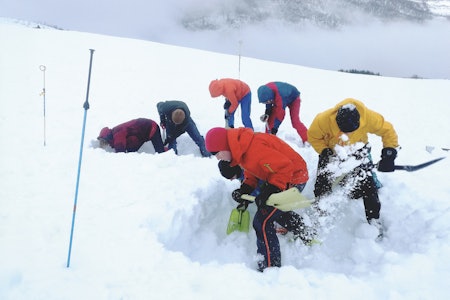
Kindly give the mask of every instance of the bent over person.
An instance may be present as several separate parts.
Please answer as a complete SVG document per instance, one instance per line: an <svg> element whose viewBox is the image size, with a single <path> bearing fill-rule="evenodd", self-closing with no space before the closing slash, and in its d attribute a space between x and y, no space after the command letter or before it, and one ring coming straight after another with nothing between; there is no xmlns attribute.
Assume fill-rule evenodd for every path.
<svg viewBox="0 0 450 300"><path fill-rule="evenodd" d="M300 93L296 87L288 83L280 82L270 82L264 85L263 85L258 88L258 94L259 102L266 105L265 113L260 118L262 122L266 122L266 132L268 133L277 134L279 127L283 121L286 113L285 111L288 106L290 115L292 125L302 140L303 144L307 142L308 138L306 126L301 122L299 114L300 114L300 106L301 104Z"/></svg>
<svg viewBox="0 0 450 300"><path fill-rule="evenodd" d="M318 114L313 121L308 131L308 141L319 155L318 165L314 193L317 199L332 193L332 186L337 177L335 173L338 168L334 165L346 161L355 160L354 167L343 178L341 183L350 185L350 197L354 199L362 198L364 203L366 219L380 231L380 238L382 235L382 225L380 219L380 210L381 206L378 195L378 187L376 176L373 171L375 167L372 160L368 140L369 133L382 137L383 148L381 152L381 159L378 165L378 171L385 172L393 172L395 168L394 161L397 155L398 139L397 134L392 124L385 120L382 115L366 107L362 102L351 98L342 101L332 108ZM336 153L338 149L343 151Z"/></svg>
<svg viewBox="0 0 450 300"><path fill-rule="evenodd" d="M101 131L98 137L100 147L103 148L109 146L115 150L115 152L136 152L146 141L151 141L157 153L162 153L164 150L159 126L156 122L150 119L138 118L118 125L111 129L105 126Z"/></svg>
<svg viewBox="0 0 450 300"><path fill-rule="evenodd" d="M209 89L211 97L225 96L225 101L224 105L225 113L225 118L228 126L226 127L234 128L234 116L239 104L241 107L241 116L243 125L247 128L253 129L252 121L250 117L251 111L251 91L249 86L244 82L237 79L226 78L222 79L217 79L210 82Z"/></svg>
<svg viewBox="0 0 450 300"><path fill-rule="evenodd" d="M197 145L198 146L203 157L208 157L212 155L206 150L203 136L199 132L197 127L191 116L190 111L186 103L182 101L172 100L157 103L157 109L160 116L161 126L166 132L166 137L162 144L168 145L169 149L173 149L176 154L178 154L176 139L181 135L186 132Z"/></svg>
<svg viewBox="0 0 450 300"><path fill-rule="evenodd" d="M237 199L236 193L243 194L251 194L257 186L259 180L263 181L259 194L255 197L255 202L258 208L253 221L253 225L257 238L257 253L262 256L258 263L258 270L262 271L268 267L280 267L282 262L279 242L276 232L274 221L282 225L299 221L289 212L281 211L274 207L265 204L271 194L280 192L292 187L297 187L301 192L308 181L308 173L306 164L302 157L287 144L276 136L264 133L255 133L249 128L228 129L217 127L209 130L206 136L206 149L220 160L229 161L231 166L239 165L244 172L244 178L239 190L233 192L233 199ZM302 240L306 243L312 240L308 227L301 221L295 227ZM294 231L293 226L288 227Z"/></svg>

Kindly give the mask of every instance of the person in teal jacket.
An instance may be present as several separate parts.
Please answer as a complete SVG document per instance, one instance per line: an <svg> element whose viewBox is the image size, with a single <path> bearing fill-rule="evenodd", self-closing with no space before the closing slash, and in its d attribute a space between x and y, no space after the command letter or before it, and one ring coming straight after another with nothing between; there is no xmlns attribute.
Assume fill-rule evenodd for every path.
<svg viewBox="0 0 450 300"><path fill-rule="evenodd" d="M261 121L266 122L266 133L276 134L285 117L285 112L287 106L289 108L292 126L295 128L304 144L308 139L307 128L301 121L299 116L301 100L300 97L300 93L296 87L290 84L282 82L270 82L264 85L263 85L258 88L258 94L259 102L266 105L265 113L260 117Z"/></svg>

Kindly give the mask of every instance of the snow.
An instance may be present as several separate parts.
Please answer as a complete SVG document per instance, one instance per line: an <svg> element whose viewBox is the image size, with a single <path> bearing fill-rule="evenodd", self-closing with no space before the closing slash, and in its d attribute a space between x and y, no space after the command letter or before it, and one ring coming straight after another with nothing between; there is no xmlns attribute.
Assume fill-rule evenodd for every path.
<svg viewBox="0 0 450 300"><path fill-rule="evenodd" d="M158 120L157 101L176 99L186 102L200 131L204 136L209 128L223 125L222 100L209 97L208 86L211 79L240 76L253 90L252 117L256 131L263 131L263 123L257 121L265 106L257 102L256 89L269 81L285 81L296 85L302 93L301 119L309 126L316 114L333 106L346 97L360 99L369 107L383 114L396 127L401 147L396 164L417 164L449 154L440 148L449 146L450 80L421 80L379 77L327 71L242 57L239 70L239 57L143 41L76 32L29 28L14 24L0 24L0 131L2 138L0 153L0 299L260 299L301 297L305 299L447 299L450 290L448 283L450 268L450 187L448 178L449 158L417 172L377 173L383 187L380 191L382 217L387 228L385 239L376 243L376 230L365 222L362 200L347 200L339 190L324 202L333 212L321 230L322 244L309 247L280 236L283 267L269 269L262 273L255 271L256 241L254 232L226 234L228 216L236 204L229 195L240 184L221 178L215 157L203 159L194 142L185 134L179 138L179 155L169 152L155 155L151 143L145 144L138 153L110 153L96 147L96 138L102 126L113 126L140 116ZM300 140L287 117L278 134L306 159L311 177L304 191L307 197L312 198L318 156L311 147L300 147ZM70 267L66 267L76 187L78 164L81 152L82 158ZM94 49L88 109L84 111L90 55L89 49ZM373 156L377 162L381 151L381 138L370 136ZM84 116L86 116L84 143L80 150ZM44 75L45 79L45 107L43 99ZM240 116L236 115L236 125L240 125ZM255 207L250 206L250 214L254 215ZM309 211L297 211L307 217Z"/></svg>

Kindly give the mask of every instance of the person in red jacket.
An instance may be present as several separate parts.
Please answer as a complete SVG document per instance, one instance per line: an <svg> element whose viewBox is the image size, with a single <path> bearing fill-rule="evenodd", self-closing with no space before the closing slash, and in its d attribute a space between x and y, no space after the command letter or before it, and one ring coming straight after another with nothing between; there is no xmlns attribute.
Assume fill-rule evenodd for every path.
<svg viewBox="0 0 450 300"><path fill-rule="evenodd" d="M263 85L258 88L258 94L259 102L266 105L266 109L264 114L260 118L262 122L266 122L266 132L269 133L276 134L285 117L285 112L287 106L289 108L291 121L293 127L299 135L303 143L308 141L307 127L302 123L299 116L300 112L300 103L301 105L300 93L296 87L290 84L282 82L270 82L264 85Z"/></svg>
<svg viewBox="0 0 450 300"><path fill-rule="evenodd" d="M229 129L217 127L209 130L206 136L205 143L207 150L213 154L219 160L229 161L231 166L239 165L244 171L244 179L239 190L233 192L233 199L239 199L241 194L251 194L258 184L258 179L264 182L260 187L260 191L255 200L258 209L253 220L253 224L257 237L257 252L263 257L258 263L258 270L262 271L268 267L281 267L281 252L274 222L281 224L288 222L293 215L273 207L265 204L271 194L280 192L292 187L297 187L301 192L308 181L308 172L306 163L302 157L286 143L274 135L262 133L256 133L247 128ZM314 239L312 229L304 224L299 224L296 226L303 231L302 240L306 243Z"/></svg>
<svg viewBox="0 0 450 300"><path fill-rule="evenodd" d="M118 125L111 129L105 126L101 131L98 137L100 147L105 149L108 145L116 151L114 152L136 152L146 141L151 141L156 152L160 153L164 152L164 148L159 127L157 123L151 119L139 118Z"/></svg>
<svg viewBox="0 0 450 300"><path fill-rule="evenodd" d="M251 128L253 131L253 125L250 117L251 111L251 91L249 86L244 82L237 79L226 78L222 79L218 79L210 81L209 89L211 97L225 96L225 102L224 106L225 112L225 118L227 121L227 127L234 128L234 115L240 103L241 109L241 116L243 125L247 128Z"/></svg>

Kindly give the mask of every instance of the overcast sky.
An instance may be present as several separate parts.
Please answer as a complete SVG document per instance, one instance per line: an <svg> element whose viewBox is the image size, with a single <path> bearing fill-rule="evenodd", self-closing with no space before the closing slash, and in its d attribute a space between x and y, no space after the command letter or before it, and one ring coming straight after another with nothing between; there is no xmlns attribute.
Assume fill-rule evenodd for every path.
<svg viewBox="0 0 450 300"><path fill-rule="evenodd" d="M94 0L89 1L83 0L74 1L56 0L0 0L0 17L4 17L37 22L55 26L63 29L142 39L221 52L289 63L330 70L349 69L367 70L387 76L409 77L415 75L427 78L439 78L450 79L450 20L436 20L425 24L393 23L386 25L373 23L351 27L345 27L338 31L320 30L316 28L287 28L267 22L261 25L244 27L239 30L229 29L211 32L188 32L181 28L178 21L185 11L195 6L214 5L217 0L202 1L198 0L130 0L126 1Z"/></svg>

